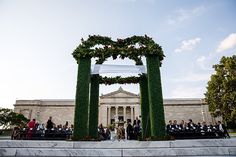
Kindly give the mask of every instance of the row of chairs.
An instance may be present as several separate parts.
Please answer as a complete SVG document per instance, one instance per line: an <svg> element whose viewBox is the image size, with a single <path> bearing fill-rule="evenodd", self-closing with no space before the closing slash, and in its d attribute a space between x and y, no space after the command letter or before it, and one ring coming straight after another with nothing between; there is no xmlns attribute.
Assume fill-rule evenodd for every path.
<svg viewBox="0 0 236 157"><path fill-rule="evenodd" d="M30 129L24 128L14 131L13 129L12 139L23 140L63 140L70 139L73 133L73 130L69 129L60 129L62 128L56 129Z"/></svg>
<svg viewBox="0 0 236 157"><path fill-rule="evenodd" d="M219 130L215 127L207 126L203 127L199 127L195 126L193 127L189 127L183 128L179 127L171 128L168 130L167 129L167 134L174 137L176 139L202 139L219 138L226 138L230 136L227 134L226 134L220 130Z"/></svg>

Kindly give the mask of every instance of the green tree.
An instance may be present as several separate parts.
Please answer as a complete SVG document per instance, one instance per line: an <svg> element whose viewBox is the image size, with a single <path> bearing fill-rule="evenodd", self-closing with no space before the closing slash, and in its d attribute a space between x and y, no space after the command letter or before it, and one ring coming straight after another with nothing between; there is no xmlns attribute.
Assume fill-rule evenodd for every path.
<svg viewBox="0 0 236 157"><path fill-rule="evenodd" d="M227 57L223 56L220 61L220 63L213 66L215 70L215 74L211 75L211 80L208 82L207 91L205 94L206 101L209 105L209 109L211 113L215 116L222 116L224 122L225 122L232 127L236 127L236 55L231 56L233 57Z"/></svg>
<svg viewBox="0 0 236 157"><path fill-rule="evenodd" d="M25 126L27 124L28 120L23 114L20 114L13 112L13 110L5 108L0 108L0 126L4 129L6 129L10 127L10 126L19 125Z"/></svg>

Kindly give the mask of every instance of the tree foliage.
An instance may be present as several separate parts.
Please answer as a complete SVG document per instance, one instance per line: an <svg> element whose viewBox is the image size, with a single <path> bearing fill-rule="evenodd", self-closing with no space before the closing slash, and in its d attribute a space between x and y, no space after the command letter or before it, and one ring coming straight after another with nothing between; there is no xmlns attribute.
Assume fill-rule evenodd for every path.
<svg viewBox="0 0 236 157"><path fill-rule="evenodd" d="M20 114L13 112L13 110L5 108L0 108L0 126L4 129L6 129L10 127L10 126L19 125L25 126L27 124L28 120L23 114Z"/></svg>
<svg viewBox="0 0 236 157"><path fill-rule="evenodd" d="M228 124L234 125L235 128L236 124L236 55L231 56L233 57L222 57L219 64L214 65L213 68L214 68L216 73L211 76L211 80L208 82L207 91L205 94L206 100L209 105L209 109L215 117L216 116L222 116L223 120Z"/></svg>

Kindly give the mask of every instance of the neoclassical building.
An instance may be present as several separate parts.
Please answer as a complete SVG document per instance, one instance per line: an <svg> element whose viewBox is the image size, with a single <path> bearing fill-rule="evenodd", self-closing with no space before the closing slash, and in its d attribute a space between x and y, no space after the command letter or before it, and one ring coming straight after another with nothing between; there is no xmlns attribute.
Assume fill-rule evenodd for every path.
<svg viewBox="0 0 236 157"><path fill-rule="evenodd" d="M140 103L139 95L123 90L120 86L119 90L100 96L99 109L99 123L102 123L105 127L117 120L124 121L130 120L133 121L137 117L141 118ZM35 118L39 123L46 123L49 117L52 116L54 123L59 124L63 124L67 121L73 125L75 100L54 100L50 99L48 100L16 100L14 107L15 112L24 114L27 118L31 119ZM189 98L187 99L164 99L165 120L167 124L169 120L176 120L180 122L182 120L189 121L187 120L191 118L194 122L200 122L204 121L208 122L212 122L213 120L208 110L208 106L203 99Z"/></svg>

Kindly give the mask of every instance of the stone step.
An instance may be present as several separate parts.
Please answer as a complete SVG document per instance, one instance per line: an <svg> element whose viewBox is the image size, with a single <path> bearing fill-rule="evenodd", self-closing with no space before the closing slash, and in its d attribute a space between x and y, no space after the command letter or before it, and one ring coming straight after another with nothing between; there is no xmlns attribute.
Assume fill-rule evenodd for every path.
<svg viewBox="0 0 236 157"><path fill-rule="evenodd" d="M236 138L232 139L215 139L193 140L186 140L164 141L112 141L90 142L61 141L18 141L4 140L0 141L0 156L236 156Z"/></svg>

